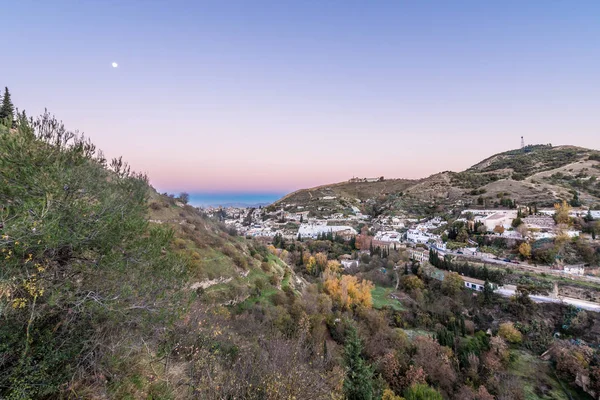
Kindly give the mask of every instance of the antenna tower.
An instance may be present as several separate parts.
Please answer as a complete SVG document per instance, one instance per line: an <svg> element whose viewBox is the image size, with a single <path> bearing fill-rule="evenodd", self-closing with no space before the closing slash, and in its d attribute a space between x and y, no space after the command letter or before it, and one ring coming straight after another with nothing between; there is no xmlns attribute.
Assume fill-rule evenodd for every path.
<svg viewBox="0 0 600 400"><path fill-rule="evenodd" d="M524 138L525 137L521 136L521 149L523 149L525 147Z"/></svg>

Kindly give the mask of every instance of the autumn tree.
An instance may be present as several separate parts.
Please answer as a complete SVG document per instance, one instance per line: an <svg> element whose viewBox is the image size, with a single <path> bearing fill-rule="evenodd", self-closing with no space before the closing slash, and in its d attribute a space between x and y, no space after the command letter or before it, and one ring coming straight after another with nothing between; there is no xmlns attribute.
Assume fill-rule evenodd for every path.
<svg viewBox="0 0 600 400"><path fill-rule="evenodd" d="M337 276L331 273L329 273L324 276L324 289L339 306L344 309L348 309L358 305L370 308L372 305L372 298L371 291L374 286L370 281L366 280L359 282L357 276L347 275Z"/></svg>
<svg viewBox="0 0 600 400"><path fill-rule="evenodd" d="M571 210L571 206L564 200L563 199L562 203L558 203L554 205L555 212L554 217L556 223L559 224L564 224L568 225L570 221L570 217L569 214Z"/></svg>
<svg viewBox="0 0 600 400"><path fill-rule="evenodd" d="M504 338L506 340L510 343L519 344L522 340L522 333L517 330L512 322L505 322L500 325L498 333L500 337Z"/></svg>
<svg viewBox="0 0 600 400"><path fill-rule="evenodd" d="M313 256L309 256L306 263L305 264L307 270L309 274L316 274L317 272L317 265L316 258Z"/></svg>
<svg viewBox="0 0 600 400"><path fill-rule="evenodd" d="M369 235L369 229L366 225L361 228L361 230L360 234L356 236L356 247L361 250L368 250L370 249L372 245L372 241L373 237Z"/></svg>
<svg viewBox="0 0 600 400"><path fill-rule="evenodd" d="M392 390L388 389L384 390L381 400L404 400L404 398L395 394Z"/></svg>
<svg viewBox="0 0 600 400"><path fill-rule="evenodd" d="M525 242L523 242L519 247L519 252L521 256L525 259L527 259L531 257L531 246L529 243Z"/></svg>
<svg viewBox="0 0 600 400"><path fill-rule="evenodd" d="M344 350L344 362L346 370L346 375L343 384L344 392L347 400L372 400L374 391L373 384L373 370L362 356L363 345L357 333L356 328L350 327L347 332L346 343Z"/></svg>
<svg viewBox="0 0 600 400"><path fill-rule="evenodd" d="M505 228L503 226L499 225L498 225L496 226L495 226L493 231L498 234L501 235L505 232Z"/></svg>
<svg viewBox="0 0 600 400"><path fill-rule="evenodd" d="M324 271L327 266L328 259L327 258L327 254L322 252L318 252L314 257L315 257L316 266L318 269L318 271Z"/></svg>

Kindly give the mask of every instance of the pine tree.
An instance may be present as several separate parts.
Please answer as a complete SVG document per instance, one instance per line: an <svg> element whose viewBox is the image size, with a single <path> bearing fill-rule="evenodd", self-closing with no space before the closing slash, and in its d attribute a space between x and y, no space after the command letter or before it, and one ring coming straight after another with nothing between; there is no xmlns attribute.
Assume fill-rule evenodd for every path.
<svg viewBox="0 0 600 400"><path fill-rule="evenodd" d="M4 125L9 127L13 125L15 120L14 115L14 105L12 104L11 97L9 91L7 87L5 87L5 91L2 102L2 106L0 108L0 123L4 124Z"/></svg>
<svg viewBox="0 0 600 400"><path fill-rule="evenodd" d="M483 289L484 302L485 304L489 304L491 303L493 299L493 295L494 291L492 286L488 280L486 278Z"/></svg>
<svg viewBox="0 0 600 400"><path fill-rule="evenodd" d="M346 374L343 385L345 395L348 400L371 400L374 398L373 389L373 370L366 362L361 355L362 349L362 344L355 328L351 327L348 332L344 352L344 359L346 370Z"/></svg>

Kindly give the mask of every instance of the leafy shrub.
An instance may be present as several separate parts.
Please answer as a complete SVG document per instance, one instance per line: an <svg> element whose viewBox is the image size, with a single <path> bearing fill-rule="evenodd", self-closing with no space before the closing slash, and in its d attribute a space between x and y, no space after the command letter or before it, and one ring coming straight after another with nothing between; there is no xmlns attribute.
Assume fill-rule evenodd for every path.
<svg viewBox="0 0 600 400"><path fill-rule="evenodd" d="M164 251L174 234L163 227L151 226L146 223L148 184L145 176L133 173L120 158L108 163L88 140L66 130L62 124L46 113L35 122L20 125L17 132L0 134L0 183L0 220L4 221L0 234L0 250L4 255L0 278L0 308L2 315L0 332L0 398L56 398L68 380L76 377L98 376L105 349L102 343L117 332L126 332L130 339L150 320L158 321L164 315L175 316L177 312L155 313L156 308L169 309L168 291L174 288L186 271L186 264L178 255Z"/></svg>

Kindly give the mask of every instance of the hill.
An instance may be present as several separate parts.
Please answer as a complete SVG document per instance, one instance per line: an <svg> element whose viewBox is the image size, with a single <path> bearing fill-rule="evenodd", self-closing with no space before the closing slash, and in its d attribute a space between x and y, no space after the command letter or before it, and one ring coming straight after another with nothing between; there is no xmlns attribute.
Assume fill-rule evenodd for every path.
<svg viewBox="0 0 600 400"><path fill-rule="evenodd" d="M412 214L425 214L457 207L501 205L509 199L520 204L536 204L540 206L550 206L560 200L572 200L576 191L582 206L591 207L600 206L600 152L573 146L535 145L494 155L461 172L442 172L420 180L393 179L367 183L350 181L300 190L286 196L273 204L273 208L309 210L318 216L324 213L352 213L353 206L368 214L387 214L391 215Z"/></svg>
<svg viewBox="0 0 600 400"><path fill-rule="evenodd" d="M164 398L192 396L188 386L194 379L187 373L197 358L179 359L177 355L183 342L203 350L218 344L212 342L218 321L227 321L218 313L230 313L267 302L276 294L294 297L303 283L285 263L261 244L244 238L176 198L159 194L149 185L146 176L133 172L120 158L108 162L89 140L66 130L60 122L46 113L37 121L21 119L15 128L0 131L0 313L0 398L13 399L50 398ZM235 346L252 349L258 336L237 339ZM203 334L209 340L204 347L198 344ZM212 365L230 365L225 358ZM212 320L204 329L201 321Z"/></svg>

